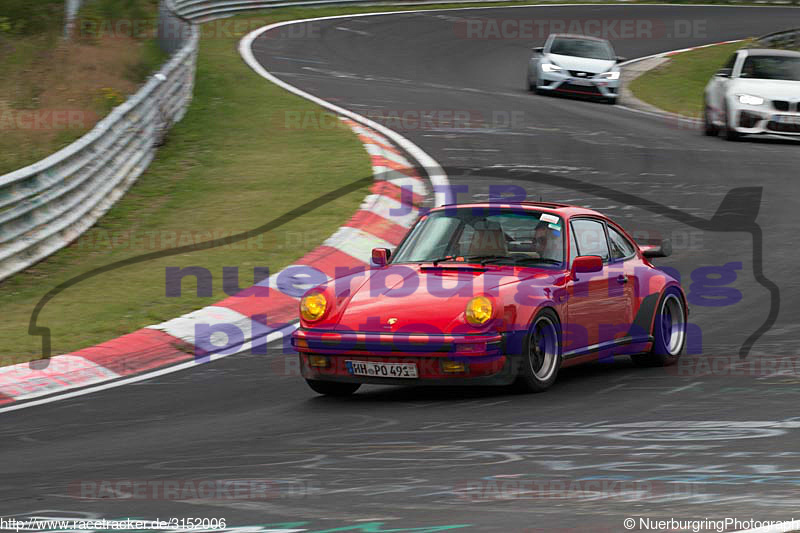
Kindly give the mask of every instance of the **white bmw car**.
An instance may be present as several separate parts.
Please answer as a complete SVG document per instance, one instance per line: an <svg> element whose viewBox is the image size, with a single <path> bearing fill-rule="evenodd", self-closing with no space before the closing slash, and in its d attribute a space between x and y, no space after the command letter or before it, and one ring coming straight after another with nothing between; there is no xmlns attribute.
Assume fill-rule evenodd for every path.
<svg viewBox="0 0 800 533"><path fill-rule="evenodd" d="M623 59L616 56L613 48L607 40L588 36L564 34L551 34L543 47L533 48L534 53L529 62L527 78L529 89L539 94L555 93L567 95L585 96L597 98L612 104L616 102L620 88L620 70L617 64Z"/></svg>
<svg viewBox="0 0 800 533"><path fill-rule="evenodd" d="M715 137L721 130L727 139L735 140L744 134L757 134L800 135L800 52L765 49L742 49L737 51L706 85L704 97L704 133Z"/></svg>

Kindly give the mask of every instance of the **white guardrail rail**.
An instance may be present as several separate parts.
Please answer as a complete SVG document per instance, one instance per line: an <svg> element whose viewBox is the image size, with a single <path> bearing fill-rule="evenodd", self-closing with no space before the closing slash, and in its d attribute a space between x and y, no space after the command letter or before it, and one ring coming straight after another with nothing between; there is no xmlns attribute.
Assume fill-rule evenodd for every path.
<svg viewBox="0 0 800 533"><path fill-rule="evenodd" d="M30 266L69 244L87 230L122 196L149 164L169 128L183 117L192 96L199 39L199 33L194 23L248 11L289 6L367 3L375 0L162 0L159 15L159 42L172 55L165 65L137 92L103 119L86 135L58 152L36 163L0 177L0 281ZM800 30L790 30L764 36L761 41L771 46L798 47ZM786 4L791 0L780 0L774 3Z"/></svg>
<svg viewBox="0 0 800 533"><path fill-rule="evenodd" d="M171 34L162 39L173 54L160 71L151 77L141 89L99 122L91 131L65 148L38 162L0 177L0 280L24 269L67 245L92 226L127 190L148 166L168 129L183 117L192 95L199 33L194 25L169 13L162 12L160 18Z"/></svg>
<svg viewBox="0 0 800 533"><path fill-rule="evenodd" d="M800 29L790 29L769 34L758 38L757 40L759 44L772 48L795 50L800 50Z"/></svg>

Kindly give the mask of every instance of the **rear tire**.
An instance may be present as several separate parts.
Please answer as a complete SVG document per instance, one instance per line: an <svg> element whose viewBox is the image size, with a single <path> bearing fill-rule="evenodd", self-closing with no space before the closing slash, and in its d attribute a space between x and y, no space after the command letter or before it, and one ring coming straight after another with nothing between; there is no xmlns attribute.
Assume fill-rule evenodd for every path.
<svg viewBox="0 0 800 533"><path fill-rule="evenodd" d="M617 102L617 97L607 97L603 100L605 104L611 105L615 105Z"/></svg>
<svg viewBox="0 0 800 533"><path fill-rule="evenodd" d="M676 363L684 351L686 343L686 328L687 318L686 305L681 293L675 289L671 288L666 290L659 301L653 327L653 335L654 339L653 346L650 352L646 354L631 355L632 361L639 366L653 367L658 366L669 366Z"/></svg>
<svg viewBox="0 0 800 533"><path fill-rule="evenodd" d="M519 388L528 392L541 392L547 390L555 381L561 365L561 327L556 313L550 309L544 309L537 314L532 323L522 347L522 355L520 363L520 372L516 383Z"/></svg>
<svg viewBox="0 0 800 533"><path fill-rule="evenodd" d="M356 392L361 385L357 383L346 383L314 380L306 379L307 383L311 389L318 393L323 395L340 397L349 396Z"/></svg>

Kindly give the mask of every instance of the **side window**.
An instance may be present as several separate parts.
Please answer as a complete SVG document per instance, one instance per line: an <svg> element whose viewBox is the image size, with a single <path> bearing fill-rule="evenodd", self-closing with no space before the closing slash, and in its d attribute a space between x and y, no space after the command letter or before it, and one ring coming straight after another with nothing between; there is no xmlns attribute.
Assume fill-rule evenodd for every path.
<svg viewBox="0 0 800 533"><path fill-rule="evenodd" d="M634 255L635 249L631 243L620 233L610 225L607 225L611 257L614 260L627 259Z"/></svg>
<svg viewBox="0 0 800 533"><path fill-rule="evenodd" d="M587 219L573 220L573 227L581 256L586 255L595 255L600 256L606 262L610 256L603 223L598 221Z"/></svg>

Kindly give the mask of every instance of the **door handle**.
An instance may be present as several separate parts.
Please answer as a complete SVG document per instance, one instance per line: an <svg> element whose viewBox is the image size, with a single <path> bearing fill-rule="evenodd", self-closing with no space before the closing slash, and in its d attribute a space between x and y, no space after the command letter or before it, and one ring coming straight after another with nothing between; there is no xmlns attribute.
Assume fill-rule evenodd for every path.
<svg viewBox="0 0 800 533"><path fill-rule="evenodd" d="M628 278L627 277L623 275L619 275L616 279L618 283L623 284L624 284L628 282Z"/></svg>

